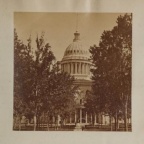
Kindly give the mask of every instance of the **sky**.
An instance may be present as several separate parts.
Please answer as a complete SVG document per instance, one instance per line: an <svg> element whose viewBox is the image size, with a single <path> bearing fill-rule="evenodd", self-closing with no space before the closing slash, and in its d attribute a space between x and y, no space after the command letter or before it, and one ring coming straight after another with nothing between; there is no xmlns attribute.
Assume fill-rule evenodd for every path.
<svg viewBox="0 0 144 144"><path fill-rule="evenodd" d="M117 17L120 15L123 15L123 13L53 13L47 12L49 13L43 12L15 12L14 15L14 29L15 27L19 38L23 41L23 43L27 44L27 40L31 34L32 42L32 46L35 47L35 41L37 34L39 37L43 31L45 34L45 42L49 43L54 54L57 60L59 61L61 60L68 45L71 44L74 38L74 32L78 31L80 34L81 41L83 42L87 50L92 46L95 44L98 46L100 39L101 36L104 30L112 30L112 29L116 24Z"/></svg>

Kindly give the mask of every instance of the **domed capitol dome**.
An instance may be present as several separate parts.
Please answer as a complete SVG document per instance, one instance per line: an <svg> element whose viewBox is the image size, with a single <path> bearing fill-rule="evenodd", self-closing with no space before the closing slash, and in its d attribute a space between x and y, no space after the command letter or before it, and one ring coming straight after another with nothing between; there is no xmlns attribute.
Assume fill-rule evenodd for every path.
<svg viewBox="0 0 144 144"><path fill-rule="evenodd" d="M63 58L61 62L61 69L66 72L70 73L72 75L77 79L90 79L90 69L91 63L89 59L90 59L90 54L87 47L85 47L85 46L80 39L80 33L77 32L77 30L74 34L74 38L72 43L66 48Z"/></svg>
<svg viewBox="0 0 144 144"><path fill-rule="evenodd" d="M80 33L76 32L75 34L74 32L75 37L72 43L67 47L65 52L64 55L63 60L70 59L83 59L88 60L89 58L89 53L87 49L83 43L81 42L80 37Z"/></svg>

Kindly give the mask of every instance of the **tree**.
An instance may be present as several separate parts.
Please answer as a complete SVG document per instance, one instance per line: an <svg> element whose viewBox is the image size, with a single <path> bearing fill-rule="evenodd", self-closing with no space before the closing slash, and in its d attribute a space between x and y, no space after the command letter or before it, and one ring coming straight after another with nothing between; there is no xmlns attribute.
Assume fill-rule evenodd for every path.
<svg viewBox="0 0 144 144"><path fill-rule="evenodd" d="M47 129L49 129L49 120L50 116L54 116L56 119L56 121L58 121L57 118L58 114L62 116L67 109L69 109L72 104L74 104L73 100L74 100L75 87L73 85L74 78L72 77L68 74L60 71L55 63L55 58L50 48L49 44L46 44L45 47L43 46L44 42L43 35L39 41L37 38L37 46L38 50L36 52L36 59L35 63L36 69L36 77L37 79L35 83L36 83L36 88L37 86L34 96L34 100L38 99L37 100L37 103L40 111L40 107L46 113L47 117Z"/></svg>
<svg viewBox="0 0 144 144"><path fill-rule="evenodd" d="M128 106L130 110L131 108L131 60L132 38L132 15L126 14L123 16L119 16L117 19L117 26L116 26L110 31L104 31L101 37L100 44L99 42L99 47L95 46L94 46L90 48L91 58L93 62L94 67L92 70L93 76L92 78L94 82L93 85L93 91L96 98L95 97L96 102L99 106L98 107L99 111L107 112L111 117L112 115L115 119L116 127L117 130L118 118L118 113L122 111L123 114L125 118L125 128L126 132L128 130L127 121L127 116Z"/></svg>
<svg viewBox="0 0 144 144"><path fill-rule="evenodd" d="M39 39L37 35L36 43L37 45L35 52L35 57L32 68L33 68L34 72L33 74L33 78L32 89L31 93L28 98L28 101L32 104L34 113L34 130L36 130L37 117L39 117L40 112L43 102L42 104L43 100L42 90L43 88L41 86L43 78L46 74L47 78L51 75L50 74L52 67L54 60L55 62L55 57L52 51L51 52L51 48L49 44L50 43L46 43L45 45L44 37L44 33L43 32L41 36Z"/></svg>
<svg viewBox="0 0 144 144"><path fill-rule="evenodd" d="M31 38L28 39L28 45L24 45L18 38L16 31L14 33L14 112L26 114L24 111L25 111L25 107L29 108L29 111L34 114L34 121L35 119L34 126L34 130L36 130L36 117L38 113L39 107L41 106L41 102L42 98L40 94L40 82L42 78L44 73L47 73L47 77L51 71L51 67L52 63L55 59L55 58L52 52L48 43L44 45L44 42L43 33L40 39L37 37L36 41L37 47L34 55L32 50L31 43Z"/></svg>
<svg viewBox="0 0 144 144"><path fill-rule="evenodd" d="M93 121L92 122L94 126L94 118L95 114L99 114L98 107L99 105L95 102L97 102L96 98L97 98L92 91L87 90L86 93L85 100L85 104L84 105L86 109L86 111L90 114L92 114L92 119Z"/></svg>
<svg viewBox="0 0 144 144"><path fill-rule="evenodd" d="M44 75L41 86L43 98L43 106L49 118L50 117L55 117L57 125L58 123L58 116L62 117L61 118L61 122L63 122L66 116L67 115L74 110L75 103L74 100L74 96L76 92L77 87L73 85L74 79L75 78L71 76L67 73L63 72L58 69L57 65L58 64L54 65L50 75L48 79ZM47 125L49 125L49 121L47 121Z"/></svg>
<svg viewBox="0 0 144 144"><path fill-rule="evenodd" d="M29 73L32 62L33 62L31 54L31 50L29 46L24 45L21 40L20 41L17 34L15 29L14 32L14 118L15 116L17 120L18 118L19 124L19 130L20 128L21 120L21 116L23 115L27 115L30 110L28 105L25 100L26 95L29 94L30 88L27 86L31 84L31 73Z"/></svg>
<svg viewBox="0 0 144 144"><path fill-rule="evenodd" d="M14 112L22 113L28 117L32 117L30 116L33 115L34 123L34 130L36 130L36 126L38 126L40 122L40 118L44 112L47 117L47 129L49 129L49 120L50 116L54 116L57 118L58 114L64 119L66 115L74 109L74 95L76 91L76 87L73 85L74 77L72 77L67 73L62 72L59 70L55 60L55 57L53 53L49 44L44 42L44 33L42 33L41 37L36 39L36 48L32 50L31 43L31 36L28 40L28 44L24 45L18 38L18 37L15 31L14 48L15 55L14 62Z"/></svg>

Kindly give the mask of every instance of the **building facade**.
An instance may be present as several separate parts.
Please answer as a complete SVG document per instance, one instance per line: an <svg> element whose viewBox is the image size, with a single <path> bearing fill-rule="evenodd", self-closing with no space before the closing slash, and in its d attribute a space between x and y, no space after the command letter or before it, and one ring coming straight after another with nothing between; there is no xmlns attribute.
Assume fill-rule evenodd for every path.
<svg viewBox="0 0 144 144"><path fill-rule="evenodd" d="M103 123L108 123L109 120L105 118L107 117L103 115L96 116L98 115L95 114L92 118L92 114L87 112L84 106L86 93L89 89L90 92L92 83L91 77L90 66L91 68L92 64L90 60L90 54L87 47L83 44L80 38L80 33L76 31L74 34L74 38L72 43L66 48L64 55L61 62L61 70L65 72L67 72L71 75L75 77L75 82L74 84L79 86L78 95L77 95L75 100L76 102L76 107L75 114L71 115L66 121L67 124L79 123L85 125L92 124L92 120L94 123L94 124Z"/></svg>

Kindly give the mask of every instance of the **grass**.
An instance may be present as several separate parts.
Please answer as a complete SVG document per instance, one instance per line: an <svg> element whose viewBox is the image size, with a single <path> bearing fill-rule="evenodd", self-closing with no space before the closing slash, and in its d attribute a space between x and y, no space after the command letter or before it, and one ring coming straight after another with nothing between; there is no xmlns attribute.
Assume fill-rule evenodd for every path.
<svg viewBox="0 0 144 144"><path fill-rule="evenodd" d="M98 125L94 126L90 125L85 125L87 126L83 127L83 131L111 131L110 128L110 126L108 125ZM66 125L62 127L63 128L59 127L55 128L54 126L50 126L49 129L49 131L74 131L75 125ZM33 131L33 126L32 124L30 125L21 125L21 131ZM42 125L44 126L42 127L37 128L37 131L47 131L47 129L46 125ZM120 131L124 131L124 125L120 125L119 129L117 130ZM19 131L18 126L14 129L13 130L15 131ZM129 124L129 131L131 131L131 127ZM113 124L113 132L114 130L115 132L114 128L115 129Z"/></svg>

